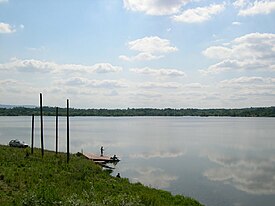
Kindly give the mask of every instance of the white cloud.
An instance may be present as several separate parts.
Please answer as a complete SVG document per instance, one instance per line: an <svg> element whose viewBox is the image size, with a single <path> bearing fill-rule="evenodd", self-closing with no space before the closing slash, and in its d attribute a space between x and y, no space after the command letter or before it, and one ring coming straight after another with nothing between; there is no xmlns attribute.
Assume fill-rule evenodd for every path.
<svg viewBox="0 0 275 206"><path fill-rule="evenodd" d="M139 12L143 12L149 15L169 15L174 14L179 12L182 7L183 6L187 3L193 1L191 0L168 0L170 1L164 0L138 0L140 1L134 0L123 0L124 4L124 7L128 10L136 11Z"/></svg>
<svg viewBox="0 0 275 206"><path fill-rule="evenodd" d="M161 37L155 36L149 36L151 37L146 37L128 42L128 46L130 50L140 52L136 55L131 57L129 57L125 55L120 55L119 58L123 60L128 61L138 60L140 61L158 59L163 57L163 55L162 54L174 52L178 50L176 47L172 46L169 40L160 38Z"/></svg>
<svg viewBox="0 0 275 206"><path fill-rule="evenodd" d="M221 81L219 85L221 89L227 89L227 91L231 90L230 93L235 96L240 96L244 97L255 96L261 97L268 96L275 96L275 78L267 77L254 76L250 77L246 76L242 76L242 77L235 78Z"/></svg>
<svg viewBox="0 0 275 206"><path fill-rule="evenodd" d="M274 0L261 0L251 1L247 0L247 1L242 0L238 0L233 3L234 6L240 9L238 15L243 16L251 16L259 14L268 14L274 11L275 11L275 4Z"/></svg>
<svg viewBox="0 0 275 206"><path fill-rule="evenodd" d="M107 73L118 72L122 71L122 68L117 66L114 66L109 63L98 63L94 65L89 69L93 71L93 72L100 73Z"/></svg>
<svg viewBox="0 0 275 206"><path fill-rule="evenodd" d="M139 39L137 39L128 43L129 49L131 50L148 53L168 53L177 51L177 48L172 46L171 45L169 40L165 39L161 39L160 37L156 36L149 36L151 37L146 37Z"/></svg>
<svg viewBox="0 0 275 206"><path fill-rule="evenodd" d="M190 89L190 88L193 89L201 89L206 87L207 86L200 84L202 83L188 83L190 84L185 84L184 87Z"/></svg>
<svg viewBox="0 0 275 206"><path fill-rule="evenodd" d="M170 16L175 21L189 23L200 23L209 20L212 16L217 14L221 12L225 7L225 3L221 4L213 4L207 7L199 7L192 9L190 9L183 11L183 7L187 4L196 1L201 1L199 0L144 0L123 0L125 9L133 11L142 12L148 15L166 15Z"/></svg>
<svg viewBox="0 0 275 206"><path fill-rule="evenodd" d="M15 95L17 99L19 95L23 95L21 99L24 99L25 97L24 95L32 93L32 94L36 92L38 93L40 92L36 90L38 90L37 87L35 87L31 86L31 84L24 81L13 79L3 79L5 80L0 80L0 87L3 91L9 95Z"/></svg>
<svg viewBox="0 0 275 206"><path fill-rule="evenodd" d="M171 77L184 77L186 76L184 72L179 70L173 69L154 69L147 67L143 68L134 68L130 69L130 71L135 73L140 74L156 76L160 77L164 76Z"/></svg>
<svg viewBox="0 0 275 206"><path fill-rule="evenodd" d="M122 80L91 80L86 78L78 77L74 77L66 80L58 81L57 84L65 85L67 86L78 87L82 86L85 87L104 88L123 88L127 87L127 84Z"/></svg>
<svg viewBox="0 0 275 206"><path fill-rule="evenodd" d="M252 33L240 37L235 39L224 46L214 46L210 47L203 51L204 55L210 58L220 59L221 61L208 67L207 69L200 71L205 74L215 73L219 73L226 70L240 69L244 70L266 70L275 71L275 34L269 33Z"/></svg>
<svg viewBox="0 0 275 206"><path fill-rule="evenodd" d="M234 102L242 102L246 105L250 105L255 103L255 106L270 105L270 106L274 104L275 92L275 78L271 77L251 76L243 76L229 79L220 81L217 85L218 90L223 97L223 101Z"/></svg>
<svg viewBox="0 0 275 206"><path fill-rule="evenodd" d="M159 59L165 56L161 55L159 55L157 56L150 53L147 53L143 52L138 54L134 56L132 56L120 55L119 58L120 59L124 61L147 61Z"/></svg>
<svg viewBox="0 0 275 206"><path fill-rule="evenodd" d="M20 72L48 72L54 69L57 65L57 64L51 62L47 62L38 60L30 59L32 60L23 60L15 58L10 59L10 62L6 63L0 64L0 70L8 70L8 71L12 70L16 70Z"/></svg>
<svg viewBox="0 0 275 206"><path fill-rule="evenodd" d="M139 88L148 89L177 89L183 86L181 85L183 84L180 84L176 82L145 82L138 85Z"/></svg>
<svg viewBox="0 0 275 206"><path fill-rule="evenodd" d="M235 69L239 69L240 67L240 65L238 61L232 60L224 60L216 64L210 66L205 70L200 70L201 73L205 75L210 74L218 74L218 73L233 69L233 68Z"/></svg>
<svg viewBox="0 0 275 206"><path fill-rule="evenodd" d="M130 95L134 100L134 101L142 99L142 104L146 103L146 101L154 101L155 103L155 99L160 100L162 98L162 94L161 94L157 92L155 92L143 90L144 91L139 91L135 92L137 91L130 93ZM147 108L149 106L145 104Z"/></svg>
<svg viewBox="0 0 275 206"><path fill-rule="evenodd" d="M207 7L198 7L193 9L189 9L184 11L183 8L186 4L193 2L199 1L201 0L143 0L123 0L125 9L133 11L142 12L148 15L166 15L170 16L173 20L178 22L193 23L200 23L211 19L213 15L217 14L224 10L225 6L225 3L221 4L212 4Z"/></svg>
<svg viewBox="0 0 275 206"><path fill-rule="evenodd" d="M207 7L198 7L193 9L189 9L184 11L180 14L178 15L174 15L172 18L174 21L188 23L201 23L207 21L211 19L213 15L215 15L219 13L225 9L225 5L224 3L222 4L213 4Z"/></svg>
<svg viewBox="0 0 275 206"><path fill-rule="evenodd" d="M236 22L232 22L232 25L238 26L241 25L241 22L234 21Z"/></svg>
<svg viewBox="0 0 275 206"><path fill-rule="evenodd" d="M4 3L8 2L8 0L0 0L0 3Z"/></svg>
<svg viewBox="0 0 275 206"><path fill-rule="evenodd" d="M228 58L231 54L232 50L229 48L228 48L221 46L212 46L203 51L203 54L209 58L213 58L220 59Z"/></svg>
<svg viewBox="0 0 275 206"><path fill-rule="evenodd" d="M17 31L10 25L6 23L0 22L0 33L12 33Z"/></svg>
<svg viewBox="0 0 275 206"><path fill-rule="evenodd" d="M247 5L248 0L236 0L233 4L234 6L238 8L239 6L239 8L243 7Z"/></svg>
<svg viewBox="0 0 275 206"><path fill-rule="evenodd" d="M245 76L241 77L235 78L229 80L225 80L221 81L221 83L226 85L239 84L254 84L252 85L256 84L271 83L273 83L271 82L275 80L275 78L271 78L255 77L257 76L250 77Z"/></svg>
<svg viewBox="0 0 275 206"><path fill-rule="evenodd" d="M86 86L89 82L89 80L85 78L79 77L72 77L74 78L70 78L66 80L62 80L57 82L58 84L62 84L70 86Z"/></svg>
<svg viewBox="0 0 275 206"><path fill-rule="evenodd" d="M87 73L107 73L118 72L122 71L122 67L114 66L108 63L100 63L89 66L85 65L75 64L58 64L54 62L52 62L37 60L32 59L28 60L23 60L15 58L12 58L9 63L0 64L0 70L15 70L19 72L41 72L45 73L50 72L58 73L63 72L71 72L78 73L82 72Z"/></svg>
<svg viewBox="0 0 275 206"><path fill-rule="evenodd" d="M14 85L17 84L17 81L13 79L8 79L4 80L0 80L0 83L1 87Z"/></svg>
<svg viewBox="0 0 275 206"><path fill-rule="evenodd" d="M95 87L108 88L123 88L127 87L127 85L124 81L120 80L93 80L89 82L89 86Z"/></svg>

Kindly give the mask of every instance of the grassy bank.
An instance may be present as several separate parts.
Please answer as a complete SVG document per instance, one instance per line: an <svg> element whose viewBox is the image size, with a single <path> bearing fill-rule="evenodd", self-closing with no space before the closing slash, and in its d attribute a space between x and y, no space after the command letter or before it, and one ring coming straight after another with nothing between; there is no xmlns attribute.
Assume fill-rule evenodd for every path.
<svg viewBox="0 0 275 206"><path fill-rule="evenodd" d="M71 155L70 163L66 164L66 154L61 154L55 155L55 152L46 151L43 160L41 157L40 150L35 150L33 155L26 156L26 150L22 149L5 146L0 145L0 201L1 205L97 205L110 205L114 206L119 205L131 205L135 206L142 205L185 205L192 206L201 204L191 198L187 198L179 195L173 196L168 192L154 189L146 187L139 183L133 184L129 183L128 179L124 178L117 178L113 177L92 162L76 155Z"/></svg>

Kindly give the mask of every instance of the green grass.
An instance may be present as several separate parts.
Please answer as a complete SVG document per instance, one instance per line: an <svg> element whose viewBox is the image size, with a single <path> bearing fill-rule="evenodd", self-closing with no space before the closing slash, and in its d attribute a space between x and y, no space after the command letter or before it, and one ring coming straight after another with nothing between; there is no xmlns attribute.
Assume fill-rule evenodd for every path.
<svg viewBox="0 0 275 206"><path fill-rule="evenodd" d="M25 205L29 206L36 205L88 205L100 206L98 205L122 206L157 205L155 206L170 205L187 205L189 206L202 205L195 200L179 195L174 196L168 192L147 187L139 183L134 184L130 183L128 179L112 177L108 172L103 170L91 161L75 155L71 155L69 164L66 163L66 154L62 153L57 155L53 152L47 150L42 160L40 150L35 149L33 155L26 155L30 150L9 147L0 145L0 205Z"/></svg>

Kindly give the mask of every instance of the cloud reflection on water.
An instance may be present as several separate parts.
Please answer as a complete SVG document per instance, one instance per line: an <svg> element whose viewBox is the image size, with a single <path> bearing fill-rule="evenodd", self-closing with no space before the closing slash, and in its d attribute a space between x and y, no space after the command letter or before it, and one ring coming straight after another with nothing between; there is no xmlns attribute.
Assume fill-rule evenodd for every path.
<svg viewBox="0 0 275 206"><path fill-rule="evenodd" d="M133 178L129 180L132 182L140 182L145 185L156 188L163 189L167 188L170 186L171 182L176 180L179 178L176 176L170 175L166 173L163 169L150 167L140 168L142 167L139 167L135 168L126 168L122 171L132 172L133 174Z"/></svg>
<svg viewBox="0 0 275 206"><path fill-rule="evenodd" d="M128 156L131 158L135 158L133 159L141 158L145 159L156 158L174 158L182 156L185 154L185 151L173 150L169 151L159 150L160 151L145 152L136 154L132 154Z"/></svg>
<svg viewBox="0 0 275 206"><path fill-rule="evenodd" d="M275 194L275 155L266 155L262 156L258 153L257 156L248 156L238 157L233 155L229 155L209 154L208 159L213 162L217 163L221 167L209 169L204 172L204 176L213 181L220 181L225 184L229 184L233 186L237 189L245 192L250 194L261 195L270 195Z"/></svg>

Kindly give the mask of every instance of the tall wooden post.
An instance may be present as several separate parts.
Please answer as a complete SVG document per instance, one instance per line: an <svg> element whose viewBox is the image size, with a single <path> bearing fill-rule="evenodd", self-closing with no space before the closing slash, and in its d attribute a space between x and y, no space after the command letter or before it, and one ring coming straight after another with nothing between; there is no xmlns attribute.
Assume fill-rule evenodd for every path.
<svg viewBox="0 0 275 206"><path fill-rule="evenodd" d="M67 99L67 164L69 161L69 99Z"/></svg>
<svg viewBox="0 0 275 206"><path fill-rule="evenodd" d="M58 107L56 107L56 155L58 152Z"/></svg>
<svg viewBox="0 0 275 206"><path fill-rule="evenodd" d="M34 114L32 114L32 128L31 141L31 154L33 154L33 150L34 140Z"/></svg>
<svg viewBox="0 0 275 206"><path fill-rule="evenodd" d="M42 104L42 93L40 93L40 111L41 125L41 145L42 157L43 159L44 153L44 149L43 134L43 119Z"/></svg>

